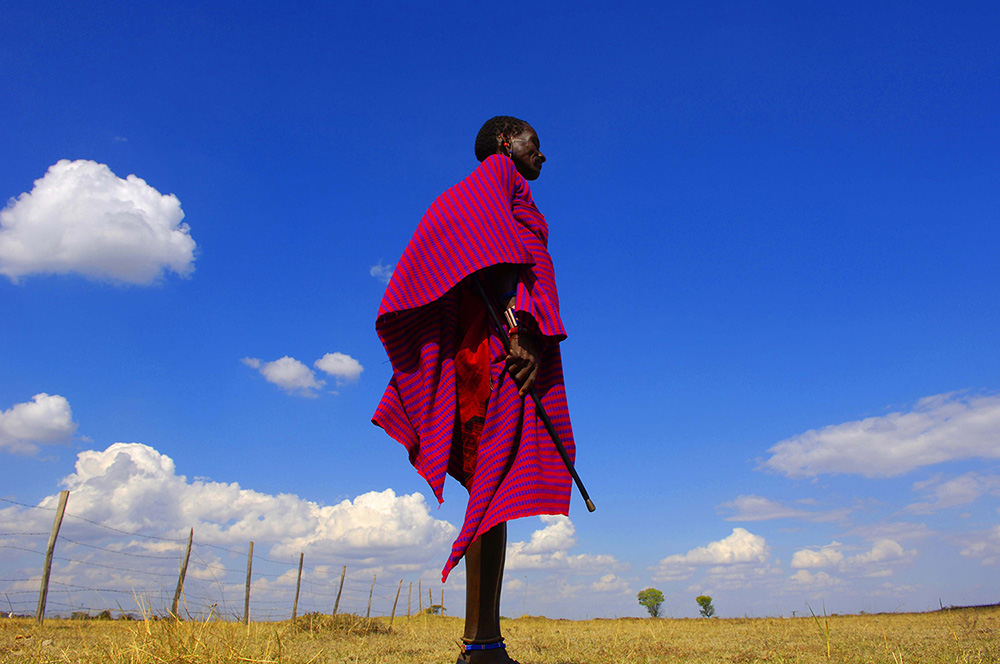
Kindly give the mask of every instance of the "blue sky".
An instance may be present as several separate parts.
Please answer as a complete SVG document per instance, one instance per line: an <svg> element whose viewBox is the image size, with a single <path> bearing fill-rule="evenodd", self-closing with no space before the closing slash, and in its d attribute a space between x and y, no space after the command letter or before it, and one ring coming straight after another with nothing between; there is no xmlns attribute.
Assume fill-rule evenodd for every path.
<svg viewBox="0 0 1000 664"><path fill-rule="evenodd" d="M705 3L689 7L580 3L544 7L385 3L312 5L181 3L155 10L124 3L6 3L4 40L0 43L0 199L0 494L10 501L48 505L69 486L71 513L126 530L174 537L193 525L207 543L241 548L254 535L276 559L307 557L391 577L436 580L464 510L464 492L451 482L440 510L399 446L368 422L391 372L373 328L384 280L430 201L476 166L471 145L481 123L496 113L522 116L536 127L549 162L531 191L548 221L568 339L562 352L581 474L599 509L591 516L575 498L569 521L530 519L512 524L506 612L565 617L641 615L634 593L651 585L666 592L668 615L696 615L695 594L711 593L722 616L789 614L823 602L832 611L914 610L998 601L1000 550L1000 277L998 273L1000 12L994 4L852 3L819 7L790 3ZM36 511L9 503L0 509L4 532L25 532ZM213 505L241 505L256 504L266 537L235 512L223 519ZM1 577L32 572L34 556L0 561ZM461 574L446 586L458 598Z"/></svg>

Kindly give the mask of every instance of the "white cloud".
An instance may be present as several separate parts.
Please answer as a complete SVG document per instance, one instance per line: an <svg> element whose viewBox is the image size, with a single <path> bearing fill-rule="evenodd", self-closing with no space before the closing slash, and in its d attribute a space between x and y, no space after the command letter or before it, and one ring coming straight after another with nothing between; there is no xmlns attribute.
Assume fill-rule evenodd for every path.
<svg viewBox="0 0 1000 664"><path fill-rule="evenodd" d="M834 577L826 572L822 572L812 573L805 569L801 569L789 578L797 587L811 589L830 588L840 586L844 583L841 579Z"/></svg>
<svg viewBox="0 0 1000 664"><path fill-rule="evenodd" d="M791 567L798 570L788 578L788 583L783 590L791 592L816 591L837 588L853 588L864 587L866 595L880 594L887 595L897 594L906 587L883 583L880 592L875 592L870 585L872 580L891 576L898 565L911 562L917 555L916 549L906 550L896 541L884 537L873 542L870 549L849 557L844 556L844 545L835 541L821 547L812 547L796 551L792 556Z"/></svg>
<svg viewBox="0 0 1000 664"><path fill-rule="evenodd" d="M717 509L722 512L729 511L735 512L729 516L725 517L725 521L759 521L789 518L819 523L838 521L845 521L850 512L849 508L825 511L804 510L789 507L779 502L758 495L740 495L736 499L718 505Z"/></svg>
<svg viewBox="0 0 1000 664"><path fill-rule="evenodd" d="M988 566L996 564L1000 561L1000 524L989 531L968 538L967 547L961 550L961 555L967 557L980 559L981 565Z"/></svg>
<svg viewBox="0 0 1000 664"><path fill-rule="evenodd" d="M312 398L317 397L317 391L326 385L326 381L317 378L315 372L303 363L289 356L285 356L272 362L263 362L260 358L246 357L240 361L245 365L258 371L270 382L280 387L291 394ZM326 354L314 363L315 367L335 377L338 385L359 379L364 367L356 360L345 353L334 352Z"/></svg>
<svg viewBox="0 0 1000 664"><path fill-rule="evenodd" d="M603 576L591 584L591 589L595 592L624 594L629 595L633 595L633 588L629 582L614 574L610 573Z"/></svg>
<svg viewBox="0 0 1000 664"><path fill-rule="evenodd" d="M782 575L781 569L766 562L750 562L715 566L707 569L704 578L699 582L704 586L711 586L718 590L734 591L739 590L754 590L758 592L763 592L772 585L773 577ZM699 592L698 594L713 594L710 592Z"/></svg>
<svg viewBox="0 0 1000 664"><path fill-rule="evenodd" d="M314 363L314 366L328 374L334 376L340 381L354 381L358 379L363 371L363 366L355 359L348 355L338 352L328 353Z"/></svg>
<svg viewBox="0 0 1000 664"><path fill-rule="evenodd" d="M886 522L854 527L848 534L858 536L870 541L887 538L899 541L924 539L935 534L926 524L906 522Z"/></svg>
<svg viewBox="0 0 1000 664"><path fill-rule="evenodd" d="M556 515L543 515L539 517L545 527L533 532L530 541L518 548L524 553L553 553L560 550L566 550L576 545L575 532L575 527L568 517Z"/></svg>
<svg viewBox="0 0 1000 664"><path fill-rule="evenodd" d="M162 533L185 533L193 525L200 541L243 545L250 540L274 543L274 555L291 556L299 552L347 555L362 558L377 554L417 558L440 553L441 547L449 545L457 530L449 523L433 519L421 493L399 496L392 490L369 492L334 505L324 506L291 494L265 494L230 483L196 479L190 482L185 475L177 475L173 459L148 446L136 443L115 443L103 451L90 450L79 453L74 472L62 481L71 492L71 513L126 531L153 529ZM51 496L43 506L56 500Z"/></svg>
<svg viewBox="0 0 1000 664"><path fill-rule="evenodd" d="M401 558L416 553L418 557L438 555L449 547L457 532L449 522L433 519L423 495L419 493L397 496L391 488L381 492L369 492L356 497L353 501L345 500L335 505L309 509L309 518L317 524L299 537L290 538L275 548L275 555L293 556L296 552L310 550L320 555L379 551L381 555L391 554Z"/></svg>
<svg viewBox="0 0 1000 664"><path fill-rule="evenodd" d="M794 552L791 562L791 567L797 569L813 569L839 566L844 560L844 555L840 552L841 544L835 541L830 544L822 547L809 549L804 549Z"/></svg>
<svg viewBox="0 0 1000 664"><path fill-rule="evenodd" d="M790 567L804 571L811 569L835 569L850 576L874 578L892 575L894 565L909 562L918 555L916 550L905 550L897 541L887 538L880 538L873 542L870 549L849 557L845 557L842 544L835 541L822 547L808 548L796 551L793 555ZM819 577L806 573L793 575L792 579L798 581L814 580Z"/></svg>
<svg viewBox="0 0 1000 664"><path fill-rule="evenodd" d="M161 589L176 580L179 558L189 528L193 527L195 544L188 573L188 601L204 610L217 601L220 614L231 615L241 609L247 544L254 540L253 601L260 611L290 612L299 552L305 555L302 602L299 610L331 610L342 565L348 565L348 578L340 610L364 611L372 575L377 571L380 585L385 575L431 569L423 578L436 578L458 529L449 523L434 518L422 494L398 495L390 489L370 492L327 506L289 494L266 494L229 483L186 477L177 473L173 460L150 447L134 443L116 443L103 451L91 450L79 453L74 472L62 481L70 493L52 580L58 584L117 589L124 595L89 595L81 589L75 602L114 609L116 599L129 608L133 589L148 589L155 604L169 606L172 594ZM45 497L38 509L0 506L0 532L48 532L58 496ZM20 563L12 556L4 555L4 575L29 578L37 563L30 553ZM387 615L395 588L377 588L377 612ZM44 537L16 539L17 545L44 549Z"/></svg>
<svg viewBox="0 0 1000 664"><path fill-rule="evenodd" d="M267 381L280 387L290 394L296 394L306 397L315 397L318 389L325 385L325 381L317 379L313 371L303 363L289 356L285 356L277 360L263 363L260 359L247 357L241 360L245 365L259 371Z"/></svg>
<svg viewBox="0 0 1000 664"><path fill-rule="evenodd" d="M380 260L378 263L370 268L370 275L386 284L388 284L391 279L394 269L394 265L384 265Z"/></svg>
<svg viewBox="0 0 1000 664"><path fill-rule="evenodd" d="M899 597L911 594L917 591L919 587L903 584L895 584L888 582L883 582L880 586L868 591L868 596L873 597Z"/></svg>
<svg viewBox="0 0 1000 664"><path fill-rule="evenodd" d="M991 493L996 494L1000 489L1000 476L970 472L946 481L941 481L941 476L937 476L927 481L919 482L914 484L914 489L929 494L930 500L925 502L919 502L908 505L903 511L915 514L928 514L934 511L968 504L974 502L984 495Z"/></svg>
<svg viewBox="0 0 1000 664"><path fill-rule="evenodd" d="M193 272L195 246L176 195L163 195L134 174L120 179L106 165L87 160L59 160L35 183L32 190L12 199L0 213L0 272L14 281L29 274L59 274L76 273L92 279L133 284L151 284L169 270L183 277Z"/></svg>
<svg viewBox="0 0 1000 664"><path fill-rule="evenodd" d="M676 554L663 558L654 570L654 579L660 581L676 581L690 578L696 568L701 566L758 565L765 564L771 554L764 537L752 533L742 528L734 528L731 534L725 538L702 547L697 547L684 554ZM713 574L720 575L723 570L714 570Z"/></svg>
<svg viewBox="0 0 1000 664"><path fill-rule="evenodd" d="M846 565L855 567L864 566L870 566L874 564L899 562L909 560L916 556L916 550L906 550L897 542L888 538L875 541L869 551L847 558Z"/></svg>
<svg viewBox="0 0 1000 664"><path fill-rule="evenodd" d="M567 551L576 544L574 525L568 517L556 515L544 515L539 518L546 525L541 529L534 531L529 542L513 542L508 544L505 567L509 570L554 569L570 570L577 573L595 573L620 568L621 565L614 556L604 554L600 555L583 554L571 555Z"/></svg>
<svg viewBox="0 0 1000 664"><path fill-rule="evenodd" d="M678 554L667 557L661 560L661 564L679 563L693 565L711 565L756 562L764 562L769 556L769 550L763 537L752 533L742 528L734 528L729 536L719 541L712 542L705 546L692 549L685 554Z"/></svg>
<svg viewBox="0 0 1000 664"><path fill-rule="evenodd" d="M72 413L68 402L63 396L40 393L34 396L30 402L16 404L7 410L0 412L0 451L24 454L35 454L40 450L39 445L63 442L69 439L77 430L77 423L72 421Z"/></svg>
<svg viewBox="0 0 1000 664"><path fill-rule="evenodd" d="M923 398L911 410L812 430L778 443L768 450L772 455L762 465L791 477L812 477L826 473L854 473L869 477L887 477L899 475L920 467L963 458L999 458L1000 451L1000 396L971 396L960 392Z"/></svg>

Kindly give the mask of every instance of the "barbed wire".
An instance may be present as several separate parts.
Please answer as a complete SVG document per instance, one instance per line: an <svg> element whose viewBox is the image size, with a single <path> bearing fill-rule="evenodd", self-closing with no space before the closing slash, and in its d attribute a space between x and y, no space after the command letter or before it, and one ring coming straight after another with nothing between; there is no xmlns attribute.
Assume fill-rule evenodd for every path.
<svg viewBox="0 0 1000 664"><path fill-rule="evenodd" d="M44 552L32 549L10 545L0 545L0 549L17 550L25 552L43 555Z"/></svg>
<svg viewBox="0 0 1000 664"><path fill-rule="evenodd" d="M303 563L301 576L296 578L300 591L298 602L300 613L312 611L331 611L339 596L339 613L370 614L374 616L390 616L385 607L394 605L405 581L398 581L387 575L345 573L347 566L340 562L321 560L307 565ZM94 561L89 554L86 560L64 555L52 557L56 561L67 564L52 572L67 581L51 580L49 594L68 601L53 600L50 605L72 610L91 611L106 600L77 600L81 594L90 593L132 596L148 610L154 597L166 604L173 595L166 582L155 588L95 587L101 584L69 583L94 576L82 570L74 571L76 565L173 580L177 573L117 565ZM246 568L231 568L220 562L209 562L197 551L203 547L241 558L249 553L213 543L193 540L191 552L197 569L205 569L212 577L192 576L187 578L182 595L186 612L215 614L222 618L242 619L242 604L227 601L227 596L238 593L242 599L243 579L234 580L231 575L244 575ZM257 615L290 616L294 585L289 582L300 560L284 560L261 555L252 555L251 608L258 607ZM125 530L67 512L66 517L87 523L120 536L142 538L176 545L178 551L169 555L131 552L90 543L61 535L58 542L99 552L136 559L178 562L185 540ZM28 596L38 592L32 589L3 591L12 610L15 605L29 607ZM8 544L0 544L0 549L42 555L46 551L18 545L18 539ZM19 538L44 537L46 532L0 532L0 537ZM41 577L0 579L3 584L40 583ZM0 497L3 502L28 508L55 512L55 508L31 505ZM426 599L423 593L437 587L428 581L418 594L416 606L422 607ZM413 581L406 592L406 603L410 609ZM276 571L266 565L279 565L288 569ZM288 579L288 584L276 585L273 580ZM335 570L342 564L344 568L339 575ZM133 542L123 546L146 546ZM119 605L116 612L126 613ZM88 537L100 536L88 533Z"/></svg>
<svg viewBox="0 0 1000 664"><path fill-rule="evenodd" d="M0 496L0 501L16 505L33 509L39 509L49 511L55 511L56 508L51 508L28 504L1 497Z"/></svg>
<svg viewBox="0 0 1000 664"><path fill-rule="evenodd" d="M96 592L103 592L133 595L141 595L150 594L154 592L158 593L163 591L163 589L132 589L128 590L103 588L96 588L67 583L51 580L49 584L74 588L81 590Z"/></svg>
<svg viewBox="0 0 1000 664"><path fill-rule="evenodd" d="M248 551L239 551L226 548L222 546L205 542L197 541L196 539L195 543L199 545L224 551L236 555L246 555Z"/></svg>
<svg viewBox="0 0 1000 664"><path fill-rule="evenodd" d="M176 538L170 538L129 531L105 525L82 516L75 515L67 512L65 516L83 521L107 530L135 537L139 537L161 541L166 541L183 545L187 541Z"/></svg>
<svg viewBox="0 0 1000 664"><path fill-rule="evenodd" d="M174 543L182 546L186 543L183 538L176 538L164 537L126 530L106 525L83 516L65 512L65 516L92 524L106 530L124 535ZM81 546L85 546L123 555L161 559L174 559L174 556L153 556L146 554L132 554L87 544L63 536L61 539ZM254 555L252 559L256 562L262 562L297 567L298 560L282 560L258 555ZM235 555L245 555L246 551L235 550L207 542L197 541L198 545L220 550ZM332 561L321 561L303 566L303 570L314 571L319 567L329 567L338 564ZM0 500L23 507L53 511L56 509L30 505L1 497ZM26 536L43 536L49 533L40 532L38 533L22 533ZM0 533L0 536L23 535L20 533L14 533L4 534Z"/></svg>
<svg viewBox="0 0 1000 664"><path fill-rule="evenodd" d="M88 518L65 511L63 516L74 519L86 522L104 529L126 535L170 542L183 543L183 541L177 538L170 538L129 531L106 525ZM48 511L55 511L57 508L44 507L37 505L32 505L6 498L0 497L0 501L19 506L31 509L38 509Z"/></svg>
<svg viewBox="0 0 1000 664"><path fill-rule="evenodd" d="M83 561L61 557L53 556L53 560L65 561L84 565L100 567L120 571L165 577L173 577L176 575L166 573L132 569L128 568L123 568L90 561Z"/></svg>
<svg viewBox="0 0 1000 664"><path fill-rule="evenodd" d="M177 560L177 556L158 556L147 554L137 554L111 549L77 541L66 537L60 537L60 539L73 544L106 552L132 557L165 560Z"/></svg>
<svg viewBox="0 0 1000 664"><path fill-rule="evenodd" d="M245 572L245 569L241 570L237 569L228 568L221 565L206 563L202 562L202 566L207 569L222 570L227 572L236 573L241 573Z"/></svg>

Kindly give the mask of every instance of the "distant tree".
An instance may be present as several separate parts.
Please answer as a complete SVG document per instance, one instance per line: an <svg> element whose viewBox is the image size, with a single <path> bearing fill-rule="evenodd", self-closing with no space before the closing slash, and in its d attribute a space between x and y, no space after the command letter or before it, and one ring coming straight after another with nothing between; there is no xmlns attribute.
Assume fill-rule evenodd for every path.
<svg viewBox="0 0 1000 664"><path fill-rule="evenodd" d="M702 617L709 618L715 616L715 608L712 603L712 597L705 595L701 595L696 598L697 603L700 607L700 613Z"/></svg>
<svg viewBox="0 0 1000 664"><path fill-rule="evenodd" d="M660 609L664 600L664 596L662 592L654 588L648 588L638 593L638 602L647 609L651 617L655 618L660 617Z"/></svg>

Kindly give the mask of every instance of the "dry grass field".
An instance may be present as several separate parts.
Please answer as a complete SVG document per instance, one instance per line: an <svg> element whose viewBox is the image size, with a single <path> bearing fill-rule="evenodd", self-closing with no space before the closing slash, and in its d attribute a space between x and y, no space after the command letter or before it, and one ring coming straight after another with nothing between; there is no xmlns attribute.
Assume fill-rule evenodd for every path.
<svg viewBox="0 0 1000 664"><path fill-rule="evenodd" d="M792 618L674 620L670 619L633 619L570 621L525 617L504 622L511 655L523 664L718 663L799 663L814 662L863 663L1000 663L1000 607L915 614L893 614ZM387 620L309 615L292 622L241 624L215 622L48 620L40 630L28 619L0 619L0 661L22 664L60 663L87 664L217 663L221 664L272 663L295 664L320 663L452 664L458 655L455 639L463 623L457 618L427 616L397 618L390 628Z"/></svg>

